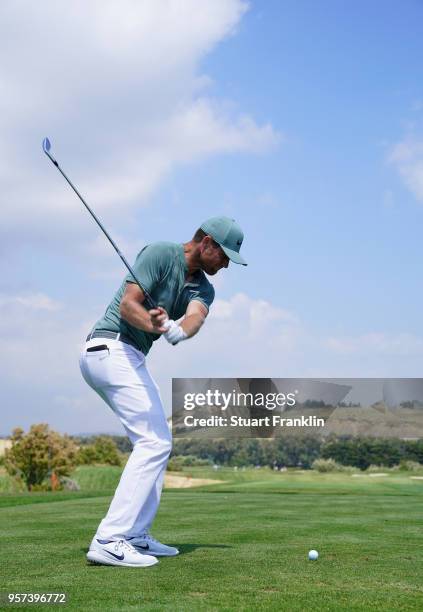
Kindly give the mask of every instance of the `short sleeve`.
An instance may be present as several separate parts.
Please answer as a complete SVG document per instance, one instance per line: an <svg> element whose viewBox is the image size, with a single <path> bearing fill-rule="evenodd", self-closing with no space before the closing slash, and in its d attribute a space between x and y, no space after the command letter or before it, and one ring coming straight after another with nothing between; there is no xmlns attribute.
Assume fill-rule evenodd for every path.
<svg viewBox="0 0 423 612"><path fill-rule="evenodd" d="M164 277L169 267L173 261L173 255L171 250L162 244L156 243L157 244L148 245L141 250L136 259L133 269L136 276L140 284L147 292L151 293L157 285ZM124 281L134 283L136 282L131 273L128 273Z"/></svg>
<svg viewBox="0 0 423 612"><path fill-rule="evenodd" d="M190 291L190 297L189 302L194 300L199 301L205 305L208 310L209 310L215 296L215 292L214 288L211 284L207 282L207 285L198 287L200 288Z"/></svg>

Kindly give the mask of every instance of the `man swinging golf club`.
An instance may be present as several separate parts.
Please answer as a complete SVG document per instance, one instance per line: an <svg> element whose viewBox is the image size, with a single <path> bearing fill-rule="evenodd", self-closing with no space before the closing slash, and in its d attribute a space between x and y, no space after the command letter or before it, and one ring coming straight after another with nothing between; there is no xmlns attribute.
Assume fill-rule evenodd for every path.
<svg viewBox="0 0 423 612"><path fill-rule="evenodd" d="M172 346L195 335L203 325L214 297L214 289L204 274L213 275L229 265L229 260L238 264L247 265L239 253L244 233L234 220L221 216L206 220L188 243L182 244L159 242L147 246L138 254L134 268L137 284L131 274L127 275L103 316L93 327L80 358L81 372L86 382L92 387L117 415L133 445L133 450L128 460L108 511L99 525L87 555L88 561L109 565L145 567L157 563L157 556L173 556L178 554L178 549L161 543L152 537L149 532L159 505L165 470L171 449L171 437L158 389L146 366L146 357L154 341L162 335ZM146 297L140 285L158 307L148 310L142 305Z"/></svg>

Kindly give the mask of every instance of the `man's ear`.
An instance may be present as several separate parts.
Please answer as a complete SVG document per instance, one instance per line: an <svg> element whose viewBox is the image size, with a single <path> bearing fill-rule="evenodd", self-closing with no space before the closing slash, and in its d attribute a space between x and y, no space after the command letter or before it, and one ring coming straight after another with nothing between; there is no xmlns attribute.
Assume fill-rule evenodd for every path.
<svg viewBox="0 0 423 612"><path fill-rule="evenodd" d="M202 252L208 247L209 247L212 242L212 238L208 235L207 235L202 239L201 244L201 252Z"/></svg>

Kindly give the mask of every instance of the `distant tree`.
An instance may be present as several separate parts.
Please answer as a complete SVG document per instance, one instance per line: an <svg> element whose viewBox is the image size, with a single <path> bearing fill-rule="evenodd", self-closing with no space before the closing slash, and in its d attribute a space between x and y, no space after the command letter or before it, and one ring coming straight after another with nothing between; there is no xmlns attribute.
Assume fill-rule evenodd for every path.
<svg viewBox="0 0 423 612"><path fill-rule="evenodd" d="M279 467L295 467L300 466L304 468L310 468L313 461L319 457L320 453L320 448L321 442L319 438L314 436L297 436L291 435L272 441L273 442L269 447L267 453L267 463L270 467L274 466Z"/></svg>
<svg viewBox="0 0 423 612"><path fill-rule="evenodd" d="M121 453L131 453L133 449L133 445L129 438L125 436L111 436L111 438L115 443L118 449Z"/></svg>
<svg viewBox="0 0 423 612"><path fill-rule="evenodd" d="M114 441L118 450L122 453L130 453L133 449L133 445L128 437L124 436L116 435L90 435L72 436L72 438L79 447L94 445L98 437L106 437Z"/></svg>
<svg viewBox="0 0 423 612"><path fill-rule="evenodd" d="M322 448L322 457L326 459L333 459L340 464L353 466L365 470L371 465L377 465L389 467L399 464L401 460L412 460L419 461L423 456L423 445L418 442L407 442L394 438L385 439L381 438L342 437L328 439Z"/></svg>
<svg viewBox="0 0 423 612"><path fill-rule="evenodd" d="M308 469L314 460L320 456L320 447L322 442L317 436L304 436L285 436L279 439L240 439L236 440L230 439L225 440L185 439L175 440L172 455L176 456L185 455L194 455L220 465L231 465L240 467L250 465L267 465L272 468L285 466L292 467L300 465Z"/></svg>
<svg viewBox="0 0 423 612"><path fill-rule="evenodd" d="M327 406L330 406L330 404L324 404L326 403L322 400L306 400L303 402L303 406L307 408L323 408Z"/></svg>
<svg viewBox="0 0 423 612"><path fill-rule="evenodd" d="M122 458L114 441L114 440L107 436L97 436L95 439L93 444L87 445L82 447L78 450L77 459L78 464L94 464L96 463L120 466L122 463Z"/></svg>
<svg viewBox="0 0 423 612"><path fill-rule="evenodd" d="M325 439L312 435L288 435L275 439L227 439L223 440L207 439L175 439L172 453L172 457L191 455L208 460L215 464L236 466L259 465L266 465L270 467L295 467L310 468L317 458L332 459L345 466L353 466L365 470L371 465L383 465L390 467L397 465L402 461L414 461L423 464L423 439L411 440L372 438L333 435Z"/></svg>
<svg viewBox="0 0 423 612"><path fill-rule="evenodd" d="M404 450L403 448L402 458L405 460L413 460L422 464L423 464L423 439L417 439L419 440L407 441L403 442Z"/></svg>
<svg viewBox="0 0 423 612"><path fill-rule="evenodd" d="M68 436L64 436L50 429L47 424L37 424L32 426L26 435L21 427L14 430L11 437L12 444L11 448L6 450L4 460L5 468L9 474L23 480L29 491L42 485L46 479L53 477L57 489L57 480L62 476L69 476L76 464L77 447ZM45 487L51 488L49 484Z"/></svg>

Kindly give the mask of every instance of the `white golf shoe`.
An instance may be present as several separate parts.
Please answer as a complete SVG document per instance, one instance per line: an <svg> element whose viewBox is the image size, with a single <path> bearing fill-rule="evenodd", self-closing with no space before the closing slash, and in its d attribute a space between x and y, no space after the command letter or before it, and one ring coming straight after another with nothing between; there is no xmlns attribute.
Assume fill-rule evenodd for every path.
<svg viewBox="0 0 423 612"><path fill-rule="evenodd" d="M94 538L91 543L90 548L87 554L87 558L90 562L98 564L131 567L147 567L158 563L157 557L147 554L140 554L133 546L123 539L115 541L101 540Z"/></svg>
<svg viewBox="0 0 423 612"><path fill-rule="evenodd" d="M179 554L179 549L163 544L151 536L148 532L144 532L142 535L126 539L137 551L143 555L168 556L175 556Z"/></svg>

